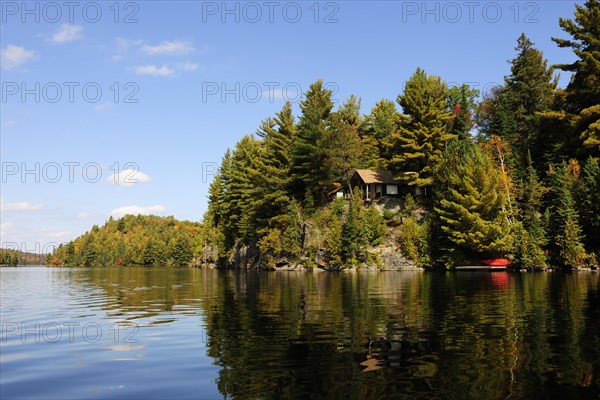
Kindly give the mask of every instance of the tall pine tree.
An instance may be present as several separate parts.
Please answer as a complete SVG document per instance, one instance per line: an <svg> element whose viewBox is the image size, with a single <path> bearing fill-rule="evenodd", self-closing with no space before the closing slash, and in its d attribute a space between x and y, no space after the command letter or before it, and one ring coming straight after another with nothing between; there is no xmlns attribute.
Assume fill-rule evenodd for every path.
<svg viewBox="0 0 600 400"><path fill-rule="evenodd" d="M543 53L533 47L533 43L523 34L517 39L517 56L511 60L511 74L505 77L505 82L503 86L495 90L492 97L485 99L479 109L479 120L480 130L488 137L496 135L509 142L516 159L515 164L517 175L522 177L527 167L527 155L532 154L535 163L540 163L553 156L557 146L561 144L561 139L548 137L540 131L540 113L549 110L552 103L557 81L553 76L554 72L543 57Z"/></svg>
<svg viewBox="0 0 600 400"><path fill-rule="evenodd" d="M509 234L508 221L503 210L506 200L502 192L500 175L493 161L475 145L470 141L454 140L447 146L442 163L436 173L436 182L439 182L435 191L434 209L439 221L439 232L443 235L442 240L449 241L469 258L475 256L491 256L500 255L511 246L511 238Z"/></svg>
<svg viewBox="0 0 600 400"><path fill-rule="evenodd" d="M328 187L327 172L324 167L324 154L319 150L319 146L328 129L328 118L333 108L332 91L323 87L323 81L319 80L311 85L304 98L300 103L301 114L297 129L297 136L291 152L292 166L292 172L294 176L293 191L296 198L300 199L305 198L307 193L320 204L324 201L326 188Z"/></svg>
<svg viewBox="0 0 600 400"><path fill-rule="evenodd" d="M398 123L399 114L397 110L394 102L384 99L379 101L366 117L361 132L361 138L364 149L364 153L367 159L364 167L374 169L388 169L388 165L393 155L393 134Z"/></svg>
<svg viewBox="0 0 600 400"><path fill-rule="evenodd" d="M559 23L560 27L573 38L569 40L556 38L551 39L562 48L571 48L577 57L576 61L570 64L560 64L555 67L565 71L573 72L570 82L565 92L565 101L561 108L565 113L565 118L570 129L572 137L577 138L584 147L583 154L600 155L600 4L599 0L587 0L583 6L576 3L575 20L560 18Z"/></svg>
<svg viewBox="0 0 600 400"><path fill-rule="evenodd" d="M440 77L429 76L420 67L406 84L404 93L398 97L397 101L404 111L397 130L393 133L394 147L394 154L389 163L392 169L415 172L408 184L420 186L431 186L433 182L433 173L440 162L447 142L455 136L448 132L448 123L452 114L447 110L446 100L447 96L447 87Z"/></svg>

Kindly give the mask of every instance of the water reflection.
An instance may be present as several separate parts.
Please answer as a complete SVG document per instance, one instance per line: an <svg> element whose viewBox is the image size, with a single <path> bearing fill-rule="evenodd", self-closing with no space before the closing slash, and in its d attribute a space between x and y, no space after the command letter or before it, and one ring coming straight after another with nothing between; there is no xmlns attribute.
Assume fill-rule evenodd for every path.
<svg viewBox="0 0 600 400"><path fill-rule="evenodd" d="M600 312L599 273L558 274L460 273L385 272L381 273L321 273L220 271L170 268L24 269L0 270L1 316L3 320L49 321L68 320L126 322L140 327L137 343L109 342L94 346L88 343L74 343L84 369L50 363L49 358L38 358L40 346L51 355L73 352L74 347L23 344L11 337L2 348L3 393L15 393L11 382L49 385L47 377L60 373L72 383L72 398L130 398L193 397L209 398L220 397L245 399L264 398L475 398L598 398L600 394ZM86 391L93 381L83 381L79 374L106 376L104 392L96 381L93 392ZM22 363L38 363L37 374L16 377ZM48 399L64 393L53 385L45 390ZM124 364L104 366L102 359ZM114 378L126 371L126 380ZM111 386L120 390L107 392Z"/></svg>

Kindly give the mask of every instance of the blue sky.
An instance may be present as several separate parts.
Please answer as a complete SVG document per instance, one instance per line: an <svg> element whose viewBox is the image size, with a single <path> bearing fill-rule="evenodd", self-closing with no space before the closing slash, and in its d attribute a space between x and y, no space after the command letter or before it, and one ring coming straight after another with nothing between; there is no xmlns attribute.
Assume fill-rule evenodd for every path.
<svg viewBox="0 0 600 400"><path fill-rule="evenodd" d="M338 103L353 93L362 98L363 112L367 113L380 98L396 99L406 81L418 66L452 84L468 83L485 91L507 75L518 35L524 31L552 64L573 61L572 52L557 47L549 38L566 36L558 27L558 17L572 18L575 4L569 1L434 2L410 1L271 2L131 1L65 2L2 1L0 34L2 95L0 116L1 198L1 242L5 246L36 252L76 237L94 225L128 212L173 215L179 219L200 220L207 206L206 194L215 166L225 151L245 134L254 133L260 122L281 109L286 98L293 101L297 111L298 93L319 78L328 82ZM560 83L563 87L569 80L563 72Z"/></svg>

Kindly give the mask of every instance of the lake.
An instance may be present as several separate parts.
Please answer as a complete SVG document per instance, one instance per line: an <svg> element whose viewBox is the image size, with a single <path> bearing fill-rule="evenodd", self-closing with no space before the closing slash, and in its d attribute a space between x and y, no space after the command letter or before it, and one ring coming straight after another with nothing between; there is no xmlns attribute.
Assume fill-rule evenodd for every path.
<svg viewBox="0 0 600 400"><path fill-rule="evenodd" d="M164 268L68 268L22 267L0 269L0 398L5 399L258 399L300 398L377 399L417 399L600 398L600 272L558 273L456 272L452 273L412 272L257 272Z"/></svg>

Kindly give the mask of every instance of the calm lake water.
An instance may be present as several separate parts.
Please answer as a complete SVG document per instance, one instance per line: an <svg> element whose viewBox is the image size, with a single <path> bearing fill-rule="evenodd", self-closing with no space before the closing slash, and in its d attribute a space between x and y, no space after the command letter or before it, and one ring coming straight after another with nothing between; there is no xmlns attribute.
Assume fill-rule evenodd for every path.
<svg viewBox="0 0 600 400"><path fill-rule="evenodd" d="M600 398L600 274L595 272L526 274L461 272L455 273L392 272L369 273L251 272L186 269L126 268L67 269L38 267L0 268L0 398L5 399L214 399L225 398L258 399L300 398L379 399L406 398L413 399Z"/></svg>

